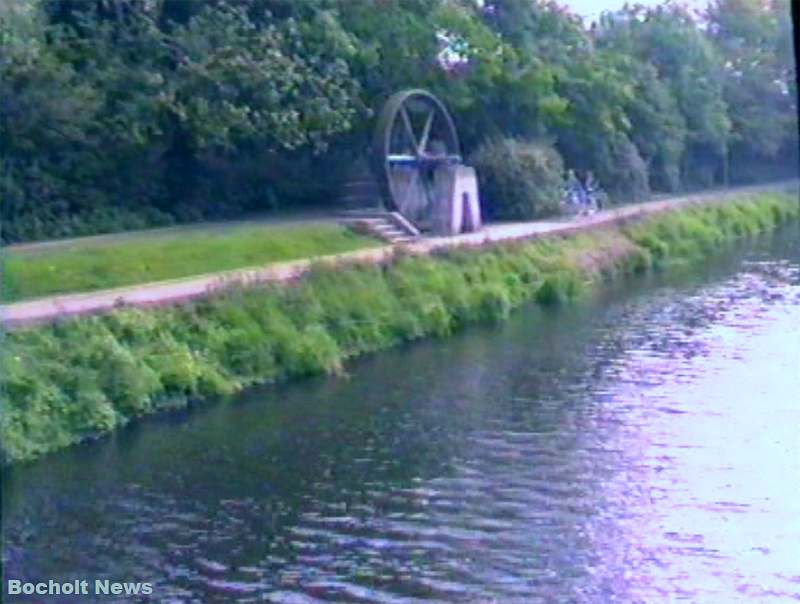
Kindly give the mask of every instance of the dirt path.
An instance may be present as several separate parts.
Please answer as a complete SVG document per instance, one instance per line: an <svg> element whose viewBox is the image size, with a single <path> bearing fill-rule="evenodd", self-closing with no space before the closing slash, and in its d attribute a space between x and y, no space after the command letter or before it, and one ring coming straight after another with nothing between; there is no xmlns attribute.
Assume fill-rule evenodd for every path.
<svg viewBox="0 0 800 604"><path fill-rule="evenodd" d="M12 328L44 322L65 316L89 314L108 311L121 306L139 307L175 303L209 295L232 286L271 282L284 282L296 279L318 263L337 265L388 262L400 248L404 253L428 254L437 249L465 246L476 247L505 241L567 234L650 215L698 202L718 202L750 193L787 190L797 190L798 181L785 181L780 183L711 191L620 207L573 220L496 224L485 227L481 232L451 237L436 237L426 238L401 246L390 245L329 256L272 264L267 266L248 268L108 290L63 295L0 306L0 319L4 327ZM33 254L37 246L58 245L63 242L34 244L30 246ZM143 236L135 233L117 236L101 236L114 238ZM213 224L201 226L177 228L215 228ZM235 228L235 223L226 223L222 228ZM318 220L331 221L330 216Z"/></svg>

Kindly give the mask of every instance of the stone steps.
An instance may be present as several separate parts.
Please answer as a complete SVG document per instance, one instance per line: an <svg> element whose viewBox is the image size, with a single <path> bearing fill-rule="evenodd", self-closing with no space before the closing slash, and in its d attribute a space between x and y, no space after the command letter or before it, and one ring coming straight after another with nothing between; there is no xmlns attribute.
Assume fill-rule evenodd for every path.
<svg viewBox="0 0 800 604"><path fill-rule="evenodd" d="M371 235L393 244L401 244L413 242L419 238L420 234L418 230L396 213L386 211L379 208L342 211L340 221L346 226L357 232Z"/></svg>

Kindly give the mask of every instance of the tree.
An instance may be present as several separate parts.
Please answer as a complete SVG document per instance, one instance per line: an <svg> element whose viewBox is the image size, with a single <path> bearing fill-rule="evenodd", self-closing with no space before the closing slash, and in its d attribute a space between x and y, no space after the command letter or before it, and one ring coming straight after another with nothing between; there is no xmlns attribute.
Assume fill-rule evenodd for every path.
<svg viewBox="0 0 800 604"><path fill-rule="evenodd" d="M2 205L3 240L11 240L21 237L35 237L47 231L45 224L55 214L75 209L70 202L76 191L82 191L87 206L92 200L93 179L79 157L94 154L99 133L93 119L101 102L100 94L85 82L75 70L63 65L48 43L43 24L37 14L4 14L0 21L0 40L3 50L0 54L0 72L3 94L0 98L0 148L4 149L0 160L4 177L0 183L0 201ZM63 32L56 30L49 32L52 40L61 40Z"/></svg>
<svg viewBox="0 0 800 604"><path fill-rule="evenodd" d="M687 183L707 185L723 179L730 134L730 122L723 94L722 60L714 47L687 10L676 4L667 4L651 9L640 6L628 7L614 14L604 15L598 33L600 45L616 49L639 61L653 66L656 76L667 88L675 100L686 125L686 148L682 160L682 176ZM676 135L680 128L679 120L673 119Z"/></svg>
<svg viewBox="0 0 800 604"><path fill-rule="evenodd" d="M484 18L503 38L513 44L518 54L525 58L527 64L548 74L552 86L539 98L549 103L555 101L559 111L543 113L540 130L554 134L557 146L568 166L582 170L593 170L605 188L620 198L640 198L648 194L646 167L629 137L631 124L625 110L633 95L632 85L612 54L596 51L594 40L579 18L553 2L542 3L525 0L494 0L485 5ZM624 162L624 166L613 166L610 157Z"/></svg>
<svg viewBox="0 0 800 604"><path fill-rule="evenodd" d="M795 71L791 37L791 19L788 1L764 2L756 0L717 0L709 9L707 15L709 36L724 59L724 93L731 120L732 164L735 173L752 170L753 164L761 165L777 158L781 151L786 152L791 163L796 162L797 132L797 103Z"/></svg>
<svg viewBox="0 0 800 604"><path fill-rule="evenodd" d="M192 217L264 203L270 187L279 192L284 183L280 171L253 171L250 166L271 156L323 152L332 138L351 129L357 113L358 85L349 72L347 57L340 46L343 33L329 13L317 11L310 20L275 19L266 11L246 2L220 0L200 7L177 22L164 16L171 3L153 0L86 2L53 0L36 16L37 36L26 40L18 26L6 26L7 51L0 60L0 76L9 95L2 108L3 140L15 165L7 207L19 215L39 213L51 232L78 234L83 225L71 225L71 216L104 208L126 208L132 212L151 207ZM239 166L248 172L236 177Z"/></svg>
<svg viewBox="0 0 800 604"><path fill-rule="evenodd" d="M634 18L629 12L605 13L595 29L595 39L601 52L605 54L607 60L615 65L616 77L625 84L629 91L624 100L629 135L647 166L650 185L657 190L674 191L681 186L681 164L686 151L688 134L686 122L669 81L659 77L659 71L656 66L640 57L638 33L630 21Z"/></svg>

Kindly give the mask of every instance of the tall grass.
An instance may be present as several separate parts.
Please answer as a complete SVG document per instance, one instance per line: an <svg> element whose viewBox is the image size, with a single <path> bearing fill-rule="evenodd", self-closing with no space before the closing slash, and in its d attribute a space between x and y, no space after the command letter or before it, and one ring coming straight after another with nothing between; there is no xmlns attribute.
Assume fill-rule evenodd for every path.
<svg viewBox="0 0 800 604"><path fill-rule="evenodd" d="M65 320L56 324L12 332L2 353L5 400L0 425L4 462L26 460L112 430L136 417L172 407L186 405L189 400L230 395L250 385L312 374L340 372L348 358L427 336L445 336L473 322L503 320L515 308L531 300L545 305L568 302L604 279L696 260L728 241L767 230L799 214L797 199L779 195L765 195L726 203L696 206L629 224L564 238L542 239L475 250L458 250L427 257L403 257L388 266L353 266L339 269L319 268L295 286L242 289L189 305L150 310L121 309L106 315Z"/></svg>

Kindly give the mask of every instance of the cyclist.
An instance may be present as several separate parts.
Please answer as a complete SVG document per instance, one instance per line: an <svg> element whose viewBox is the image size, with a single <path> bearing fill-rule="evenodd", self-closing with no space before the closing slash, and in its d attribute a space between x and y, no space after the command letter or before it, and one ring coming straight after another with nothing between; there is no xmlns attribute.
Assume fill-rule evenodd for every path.
<svg viewBox="0 0 800 604"><path fill-rule="evenodd" d="M586 192L587 202L587 206L593 210L598 211L602 209L602 197L600 194L600 189L599 184L596 180L591 170L587 170L584 182L584 187Z"/></svg>
<svg viewBox="0 0 800 604"><path fill-rule="evenodd" d="M574 170L568 169L565 181L566 200L571 209L579 211L584 204L585 192L579 180L575 174Z"/></svg>

